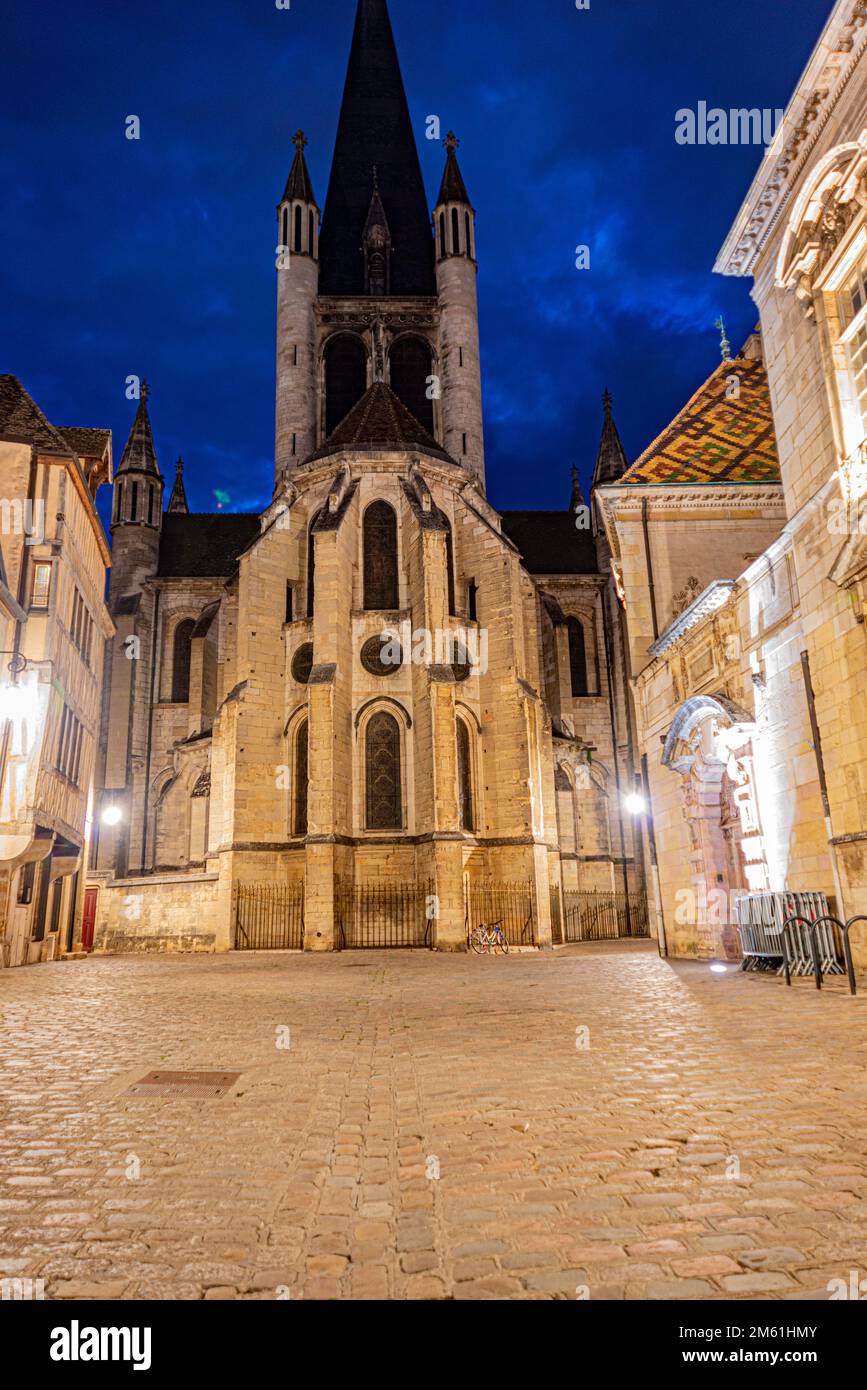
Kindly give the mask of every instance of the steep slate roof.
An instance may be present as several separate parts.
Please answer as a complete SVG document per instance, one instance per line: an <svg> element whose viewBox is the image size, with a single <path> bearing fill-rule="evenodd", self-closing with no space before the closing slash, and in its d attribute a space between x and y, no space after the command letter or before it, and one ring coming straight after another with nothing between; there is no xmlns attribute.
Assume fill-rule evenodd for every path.
<svg viewBox="0 0 867 1390"><path fill-rule="evenodd" d="M143 384L136 414L116 474L118 476L127 471L139 471L157 476L161 476L156 456L147 404L148 394L147 386Z"/></svg>
<svg viewBox="0 0 867 1390"><path fill-rule="evenodd" d="M375 167L392 240L390 288L391 296L435 295L434 247L428 205L386 0L359 0L320 239L320 295L359 295L364 293L364 267L362 233L370 205Z"/></svg>
<svg viewBox="0 0 867 1390"><path fill-rule="evenodd" d="M307 142L300 130L294 138L295 147L296 151L285 188L282 201L290 201L297 200L317 206L311 180L304 155L304 148Z"/></svg>
<svg viewBox="0 0 867 1390"><path fill-rule="evenodd" d="M79 457L103 459L111 442L111 430L105 429L57 426L58 430L74 453Z"/></svg>
<svg viewBox="0 0 867 1390"><path fill-rule="evenodd" d="M506 511L501 514L503 531L519 550L526 568L532 574L598 574L596 549L592 533L589 529L578 530L571 512L537 511Z"/></svg>
<svg viewBox="0 0 867 1390"><path fill-rule="evenodd" d="M671 423L619 481L621 485L671 485L760 484L781 482L781 476L766 372L760 362L740 356L721 364ZM740 379L739 398L727 398L727 380L734 375Z"/></svg>
<svg viewBox="0 0 867 1390"><path fill-rule="evenodd" d="M604 409L604 422L597 457L592 486L602 485L618 481L630 466L613 417L611 396L607 388L603 395Z"/></svg>
<svg viewBox="0 0 867 1390"><path fill-rule="evenodd" d="M372 385L344 419L332 432L322 447L310 456L311 462L345 450L385 449L391 448L419 450L450 463L455 462L436 442L424 427L386 384L380 382Z"/></svg>
<svg viewBox="0 0 867 1390"><path fill-rule="evenodd" d="M456 154L456 149L459 142L450 132L446 142L447 156L441 185L436 205L451 203L460 203L471 206L469 196L461 173Z"/></svg>
<svg viewBox="0 0 867 1390"><path fill-rule="evenodd" d="M18 378L10 374L0 374L0 438L36 446L42 451L67 457L72 453L69 443L57 428L52 425L23 386Z"/></svg>
<svg viewBox="0 0 867 1390"><path fill-rule="evenodd" d="M258 514L237 513L195 514L166 513L163 518L157 576L167 578L229 577L234 573L239 557L261 531Z"/></svg>

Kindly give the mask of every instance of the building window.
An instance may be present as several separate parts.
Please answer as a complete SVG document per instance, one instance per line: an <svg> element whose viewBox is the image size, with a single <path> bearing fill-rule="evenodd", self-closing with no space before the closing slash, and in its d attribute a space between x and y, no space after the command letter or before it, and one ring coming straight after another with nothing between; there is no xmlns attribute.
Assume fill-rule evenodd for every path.
<svg viewBox="0 0 867 1390"><path fill-rule="evenodd" d="M75 587L73 597L73 605L71 625L71 640L81 655L86 665L90 668L93 632L94 624L79 590Z"/></svg>
<svg viewBox="0 0 867 1390"><path fill-rule="evenodd" d="M307 618L312 619L314 615L315 593L315 528L321 514L321 510L313 516L310 524L308 536L307 592Z"/></svg>
<svg viewBox="0 0 867 1390"><path fill-rule="evenodd" d="M131 485L131 495L129 519L134 522L137 518L138 508L138 495L139 485L137 481L133 481Z"/></svg>
<svg viewBox="0 0 867 1390"><path fill-rule="evenodd" d="M31 861L23 866L19 873L17 900L18 905L28 905L32 902L36 868L36 861Z"/></svg>
<svg viewBox="0 0 867 1390"><path fill-rule="evenodd" d="M49 605L51 585L52 567L50 563L39 562L34 565L31 592L31 607L35 609L47 609Z"/></svg>
<svg viewBox="0 0 867 1390"><path fill-rule="evenodd" d="M466 245L466 251L468 256L472 257L471 222L470 212L466 212L465 217Z"/></svg>
<svg viewBox="0 0 867 1390"><path fill-rule="evenodd" d="M852 273L837 296L841 328L841 339L845 346L854 395L859 409L863 428L867 433L867 258Z"/></svg>
<svg viewBox="0 0 867 1390"><path fill-rule="evenodd" d="M396 610L399 604L397 533L397 519L393 508L385 501L377 501L370 505L365 512L363 526L364 606L365 610Z"/></svg>
<svg viewBox="0 0 867 1390"><path fill-rule="evenodd" d="M300 206L296 206L295 212L294 243L294 249L296 253L302 253L302 210Z"/></svg>
<svg viewBox="0 0 867 1390"><path fill-rule="evenodd" d="M457 742L457 758L458 790L460 825L462 830L472 832L475 828L475 814L473 794L471 749L469 729L463 719L458 719L456 728Z"/></svg>
<svg viewBox="0 0 867 1390"><path fill-rule="evenodd" d="M454 568L454 551L452 529L448 519L443 516L443 521L445 529L446 551L446 570L447 590L448 612L450 616L456 616L455 577Z"/></svg>
<svg viewBox="0 0 867 1390"><path fill-rule="evenodd" d="M286 603L285 622L290 625L294 620L294 593L292 583L287 583L286 590Z"/></svg>
<svg viewBox="0 0 867 1390"><path fill-rule="evenodd" d="M389 360L391 388L403 403L432 436L434 429L433 401L429 394L428 384L433 371L430 347L423 339L412 336L399 339L391 349Z"/></svg>
<svg viewBox="0 0 867 1390"><path fill-rule="evenodd" d="M56 878L52 886L52 896L49 929L51 933L57 932L59 928L63 889L63 878Z"/></svg>
<svg viewBox="0 0 867 1390"><path fill-rule="evenodd" d="M148 525L152 525L154 517L154 508L155 490L153 484L148 484L148 498L147 521Z"/></svg>
<svg viewBox="0 0 867 1390"><path fill-rule="evenodd" d="M312 258L314 251L315 229L314 215L311 210L308 214L308 252Z"/></svg>
<svg viewBox="0 0 867 1390"><path fill-rule="evenodd" d="M308 832L309 759L309 722L305 719L299 728L295 744L293 814L293 828L295 836L306 836Z"/></svg>
<svg viewBox="0 0 867 1390"><path fill-rule="evenodd" d="M288 250L289 246L289 236L288 219L289 215L288 208L284 208L282 218L282 239L281 246Z"/></svg>
<svg viewBox="0 0 867 1390"><path fill-rule="evenodd" d="M367 354L364 344L360 338L347 334L341 334L329 341L325 351L326 437L330 435L365 394L367 387Z"/></svg>
<svg viewBox="0 0 867 1390"><path fill-rule="evenodd" d="M452 250L455 255L460 254L460 227L458 209L452 208Z"/></svg>
<svg viewBox="0 0 867 1390"><path fill-rule="evenodd" d="M567 624L568 629L571 684L571 692L573 697L587 696L588 692L585 638L583 625L576 618L569 618Z"/></svg>
<svg viewBox="0 0 867 1390"><path fill-rule="evenodd" d="M389 713L382 711L373 715L367 725L365 737L366 825L368 830L398 830L402 828L402 807L400 730L396 719Z"/></svg>
<svg viewBox="0 0 867 1390"><path fill-rule="evenodd" d="M447 254L446 233L446 222L445 213L440 213L440 252L441 258L445 258Z"/></svg>
<svg viewBox="0 0 867 1390"><path fill-rule="evenodd" d="M122 483L119 482L115 484L114 503L114 522L117 523L120 517L121 511L123 488Z"/></svg>
<svg viewBox="0 0 867 1390"><path fill-rule="evenodd" d="M56 762L56 767L59 773L75 786L79 785L82 755L84 731L80 722L68 706L64 706L61 717Z"/></svg>
<svg viewBox="0 0 867 1390"><path fill-rule="evenodd" d="M195 627L195 620L185 620L177 625L174 635L173 644L172 685L172 703L187 703L189 700L192 632Z"/></svg>
<svg viewBox="0 0 867 1390"><path fill-rule="evenodd" d="M475 580L471 580L468 586L467 594L468 614L469 620L474 622L478 621L478 587Z"/></svg>

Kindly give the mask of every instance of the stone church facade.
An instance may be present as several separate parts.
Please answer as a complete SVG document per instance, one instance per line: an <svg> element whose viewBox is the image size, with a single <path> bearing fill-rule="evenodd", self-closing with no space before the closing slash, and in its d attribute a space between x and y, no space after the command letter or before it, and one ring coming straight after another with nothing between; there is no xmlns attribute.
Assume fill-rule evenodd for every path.
<svg viewBox="0 0 867 1390"><path fill-rule="evenodd" d="M597 492L628 469L608 397L589 508L573 475L571 502L560 512L497 512L486 499L478 314L476 218L450 134L439 196L430 216L385 0L360 0L325 207L321 218L300 133L277 217L277 405L274 498L262 515L190 514L180 464L167 505L144 389L114 483L110 609L117 631L107 656L99 768L99 829L88 883L98 890L96 949L232 949L238 892L251 884L304 892L304 948L324 952L340 945L340 894L367 886L416 885L426 893L431 946L465 950L468 896L477 885L526 884L535 906L534 944L552 942L552 890L644 891L644 848L624 804L642 779L628 689L629 649Z"/></svg>

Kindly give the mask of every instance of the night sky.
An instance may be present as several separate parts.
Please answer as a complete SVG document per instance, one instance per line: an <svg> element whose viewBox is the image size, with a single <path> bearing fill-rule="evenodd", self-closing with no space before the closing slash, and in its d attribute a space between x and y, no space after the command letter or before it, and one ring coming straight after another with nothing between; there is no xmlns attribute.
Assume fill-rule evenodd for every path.
<svg viewBox="0 0 867 1390"><path fill-rule="evenodd" d="M283 11L270 0L152 0L147 4L0 0L4 60L0 99L0 370L17 374L54 424L112 427L118 462L135 408L124 396L127 375L148 376L158 457L170 487L175 456L183 454L191 509L214 510L218 491L229 496L228 510L253 511L269 502L273 485L275 210L291 161L291 134L302 125L318 203L323 207L356 0L295 0ZM423 0L391 0L391 14L431 204L438 189L445 152L425 137L425 117L436 114L461 137L461 166L476 210L488 493L498 507L566 507L573 462L588 481L599 439L602 388L611 387L617 421L630 459L646 447L720 360L716 317L722 312L737 348L757 321L747 282L714 276L712 265L761 159L759 147L683 147L674 142L675 111L702 101L725 107L785 107L832 7L828 0L732 0L722 7L689 0L594 0L586 13L569 0L469 0L451 7ZM574 268L578 243L591 247L590 271ZM124 138L129 114L141 118L141 141Z"/></svg>

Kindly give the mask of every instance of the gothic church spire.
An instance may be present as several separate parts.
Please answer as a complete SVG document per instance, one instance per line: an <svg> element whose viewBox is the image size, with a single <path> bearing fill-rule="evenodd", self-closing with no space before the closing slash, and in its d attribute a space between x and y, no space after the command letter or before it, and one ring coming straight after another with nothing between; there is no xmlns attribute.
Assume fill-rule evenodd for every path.
<svg viewBox="0 0 867 1390"><path fill-rule="evenodd" d="M604 420L592 486L597 486L618 481L626 471L629 465L613 416L611 395L606 387L603 397L604 409Z"/></svg>
<svg viewBox="0 0 867 1390"><path fill-rule="evenodd" d="M365 258L361 243L370 206L374 167L394 249L388 293L395 296L436 294L430 215L386 0L359 0L323 221L320 246L320 293L328 295L361 295L365 293Z"/></svg>

